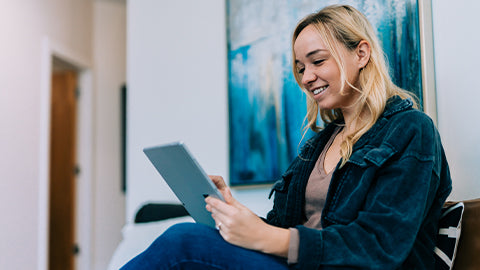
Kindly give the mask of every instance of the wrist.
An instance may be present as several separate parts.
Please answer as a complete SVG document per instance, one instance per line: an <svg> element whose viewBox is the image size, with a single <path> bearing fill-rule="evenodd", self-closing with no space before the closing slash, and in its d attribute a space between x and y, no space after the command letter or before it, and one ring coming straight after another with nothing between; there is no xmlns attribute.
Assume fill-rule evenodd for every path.
<svg viewBox="0 0 480 270"><path fill-rule="evenodd" d="M288 252L290 237L290 230L278 227L272 226L267 224L265 232L262 233L261 238L259 250L265 253L274 255L286 258L288 256Z"/></svg>

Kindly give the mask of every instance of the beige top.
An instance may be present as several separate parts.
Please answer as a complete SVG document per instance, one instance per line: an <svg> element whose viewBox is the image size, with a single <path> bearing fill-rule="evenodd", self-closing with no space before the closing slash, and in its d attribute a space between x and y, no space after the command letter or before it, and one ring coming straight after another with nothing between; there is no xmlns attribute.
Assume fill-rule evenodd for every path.
<svg viewBox="0 0 480 270"><path fill-rule="evenodd" d="M320 155L311 173L307 183L305 194L305 211L306 221L303 225L309 228L322 229L321 221L321 217L327 194L333 171L326 173L323 166L326 153L333 142L334 139L341 129L342 128L337 128L325 146ZM290 238L288 254L288 263L290 264L297 263L298 259L299 237L298 229L290 228Z"/></svg>

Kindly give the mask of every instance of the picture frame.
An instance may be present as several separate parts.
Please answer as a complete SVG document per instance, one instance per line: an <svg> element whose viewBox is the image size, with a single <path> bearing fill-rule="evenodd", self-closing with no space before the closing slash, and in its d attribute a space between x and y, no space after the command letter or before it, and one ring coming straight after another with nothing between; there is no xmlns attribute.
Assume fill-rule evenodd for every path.
<svg viewBox="0 0 480 270"><path fill-rule="evenodd" d="M234 186L251 185L271 183L279 179L290 163L298 154L302 144L311 136L312 132L304 132L304 119L306 112L306 96L297 85L293 76L291 60L291 33L300 19L330 4L350 4L365 14L376 30L389 62L392 79L397 85L417 95L421 108L436 122L435 88L433 58L433 46L431 8L431 2L427 0L366 0L322 1L304 0L300 1L248 0L227 0L228 90L229 122L229 152L230 184Z"/></svg>

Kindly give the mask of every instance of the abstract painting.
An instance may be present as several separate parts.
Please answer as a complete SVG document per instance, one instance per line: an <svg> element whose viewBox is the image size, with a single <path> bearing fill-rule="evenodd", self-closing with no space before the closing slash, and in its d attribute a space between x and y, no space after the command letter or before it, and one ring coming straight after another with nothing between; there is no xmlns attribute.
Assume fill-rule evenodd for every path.
<svg viewBox="0 0 480 270"><path fill-rule="evenodd" d="M389 62L391 76L396 84L416 94L421 104L422 92L419 17L417 0L352 0L348 1L278 0L227 0L228 58L229 153L230 184L234 186L269 183L278 180L298 153L301 145L312 133L308 133L304 138L302 129L306 110L306 97L297 85L293 76L291 61L291 34L299 20L309 14L331 4L348 4L358 9L366 15L376 30Z"/></svg>

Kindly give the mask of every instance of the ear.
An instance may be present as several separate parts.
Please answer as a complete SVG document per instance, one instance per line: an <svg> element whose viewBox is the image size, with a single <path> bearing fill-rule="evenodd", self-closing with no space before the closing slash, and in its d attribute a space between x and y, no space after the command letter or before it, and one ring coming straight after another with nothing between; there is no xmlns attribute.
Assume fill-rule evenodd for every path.
<svg viewBox="0 0 480 270"><path fill-rule="evenodd" d="M367 41L363 40L361 41L360 41L356 49L356 51L358 67L360 69L364 68L368 63L370 58L371 50L370 44Z"/></svg>

